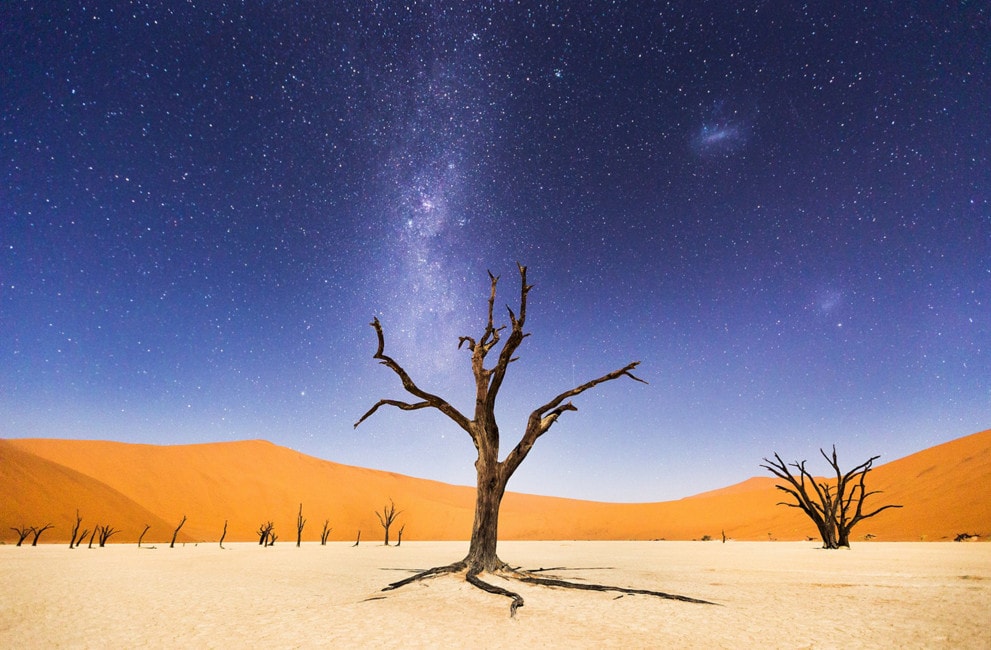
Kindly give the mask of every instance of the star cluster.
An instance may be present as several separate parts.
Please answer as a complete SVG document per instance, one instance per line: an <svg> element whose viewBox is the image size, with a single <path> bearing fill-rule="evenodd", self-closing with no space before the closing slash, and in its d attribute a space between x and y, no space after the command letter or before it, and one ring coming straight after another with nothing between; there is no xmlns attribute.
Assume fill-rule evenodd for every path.
<svg viewBox="0 0 991 650"><path fill-rule="evenodd" d="M605 500L658 500L710 489L753 475L762 456L808 457L834 442L843 456L894 458L991 425L991 221L990 18L984 6L705 6L695 3L379 2L359 3L99 2L62 7L7 3L0 10L3 92L0 205L0 436L99 437L138 442L181 443L260 437L332 460L470 485L474 450L467 436L437 414L382 411L355 431L351 425L375 400L404 395L396 378L374 361L373 315L382 320L388 350L422 386L469 410L473 398L468 360L456 337L482 332L490 271L501 276L498 307L518 300L517 261L530 266L530 332L504 391L500 423L504 440L515 439L529 410L567 388L638 359L649 386L617 381L580 397L514 477L509 489Z"/></svg>

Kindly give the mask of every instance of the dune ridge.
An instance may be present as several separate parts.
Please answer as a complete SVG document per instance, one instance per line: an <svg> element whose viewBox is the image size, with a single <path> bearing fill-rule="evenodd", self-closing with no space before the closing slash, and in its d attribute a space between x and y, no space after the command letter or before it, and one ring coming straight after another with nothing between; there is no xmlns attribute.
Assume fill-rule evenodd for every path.
<svg viewBox="0 0 991 650"><path fill-rule="evenodd" d="M262 440L166 446L114 442L52 439L0 439L0 542L17 541L11 526L56 525L42 536L41 542L67 542L78 508L85 528L105 523L121 530L111 542L134 542L148 524L145 543L167 543L183 515L188 518L177 539L183 543L217 541L227 520L227 541L253 541L259 524L273 520L281 544L296 541L296 514L301 503L306 520L303 541L318 540L325 521L329 520L332 541L354 541L360 529L363 542L381 541L382 531L374 514L391 497L403 512L392 532L392 539L404 523L404 540L466 540L471 531L475 489L325 461ZM736 540L799 540L816 535L814 527L795 509L775 505L782 499L772 477L754 477L738 484L675 501L628 504L602 503L507 492L500 517L501 540L630 540L719 538L722 533ZM853 531L855 541L868 534L885 541L947 540L962 532L991 536L991 498L975 486L991 484L991 428L876 467L869 476L869 488L883 491L877 502L904 504L863 523Z"/></svg>

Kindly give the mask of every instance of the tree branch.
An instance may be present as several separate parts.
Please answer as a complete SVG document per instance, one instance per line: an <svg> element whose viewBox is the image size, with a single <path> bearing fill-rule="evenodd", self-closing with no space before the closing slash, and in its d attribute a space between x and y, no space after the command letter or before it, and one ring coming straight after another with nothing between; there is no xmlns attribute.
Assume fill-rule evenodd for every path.
<svg viewBox="0 0 991 650"><path fill-rule="evenodd" d="M354 424L355 428L382 406L389 405L405 410L415 410L432 407L444 413L460 427L471 434L470 421L454 407L442 398L421 389L412 379L404 368L392 358L384 353L385 342L383 330L380 322L376 316L370 324L375 329L378 343L376 353L372 356L390 369L399 377L405 390L424 401L413 404L396 400L383 399L377 403Z"/></svg>
<svg viewBox="0 0 991 650"><path fill-rule="evenodd" d="M521 284L519 303L519 318L514 314L513 310L507 307L512 327L510 333L501 350L496 365L488 372L489 380L485 401L485 406L491 412L510 363L515 360L513 356L521 343L530 334L523 332L526 318L527 296L533 285L528 285L526 277L527 267L518 263L518 269L520 274ZM492 321L497 277L493 277L492 290L489 301L489 329L492 329ZM493 346L499 339L497 329L496 336L492 342Z"/></svg>
<svg viewBox="0 0 991 650"><path fill-rule="evenodd" d="M525 433L519 442L504 461L506 470L511 475L528 454L533 445L539 437L546 433L562 414L567 411L577 411L577 407L565 400L578 395L600 384L626 376L644 384L648 383L632 374L632 370L638 366L640 362L635 361L623 367L558 395L550 401L534 410L529 417Z"/></svg>

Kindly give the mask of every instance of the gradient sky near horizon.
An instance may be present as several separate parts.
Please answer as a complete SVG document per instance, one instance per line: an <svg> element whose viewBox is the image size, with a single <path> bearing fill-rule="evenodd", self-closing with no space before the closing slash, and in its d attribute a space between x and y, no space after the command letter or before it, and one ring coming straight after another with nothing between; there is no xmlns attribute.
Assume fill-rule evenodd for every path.
<svg viewBox="0 0 991 650"><path fill-rule="evenodd" d="M0 113L0 436L88 438L166 444L263 438L329 460L461 484L474 484L474 449L467 435L436 413L382 410L355 430L352 425L378 398L405 398L397 378L374 361L373 315L381 318L389 352L421 385L468 411L473 402L468 354L457 349L458 336L482 334L490 270L501 277L498 305L516 305L519 289L516 260L530 267L529 332L505 385L499 415L505 453L518 438L528 411L568 388L639 359L645 385L621 379L584 394L538 444L508 486L511 490L598 500L649 501L678 498L757 476L762 455L816 459L818 448L836 443L841 461L890 460L991 426L991 17L984 3L855 3L540 2L97 2L88 3L4 3L0 10L3 109Z"/></svg>

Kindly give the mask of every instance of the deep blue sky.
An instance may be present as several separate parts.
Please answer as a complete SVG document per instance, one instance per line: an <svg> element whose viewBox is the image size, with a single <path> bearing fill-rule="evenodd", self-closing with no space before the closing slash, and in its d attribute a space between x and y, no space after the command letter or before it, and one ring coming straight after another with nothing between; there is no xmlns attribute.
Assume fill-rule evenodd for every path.
<svg viewBox="0 0 991 650"><path fill-rule="evenodd" d="M676 498L758 475L762 455L813 459L819 447L837 443L841 461L888 460L991 426L991 17L983 3L712 3L541 3L191 2L4 3L0 9L0 166L0 436L94 438L166 444L263 438L330 460L472 485L474 450L468 436L435 413L382 410L356 430L351 426L379 397L404 398L399 381L374 361L373 315L381 317L390 353L425 387L469 411L472 403L468 354L456 349L457 337L483 331L489 269L502 276L500 306L518 297L517 259L531 269L530 331L503 393L500 421L505 451L517 440L528 411L574 385L639 359L647 385L618 380L585 395L536 446L509 489L582 498L640 501Z"/></svg>

